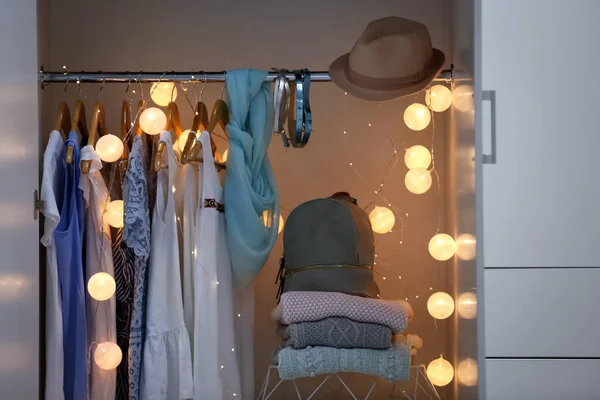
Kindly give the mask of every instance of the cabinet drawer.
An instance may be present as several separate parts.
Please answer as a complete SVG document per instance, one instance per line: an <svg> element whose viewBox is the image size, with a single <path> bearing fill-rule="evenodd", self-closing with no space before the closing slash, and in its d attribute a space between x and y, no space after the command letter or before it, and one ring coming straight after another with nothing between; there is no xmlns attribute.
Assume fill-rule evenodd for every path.
<svg viewBox="0 0 600 400"><path fill-rule="evenodd" d="M559 360L555 359L541 360L486 360L486 400L566 400L588 400L600 398L600 380L597 373L600 369L600 360Z"/></svg>
<svg viewBox="0 0 600 400"><path fill-rule="evenodd" d="M563 358L600 357L600 320L597 316L597 308L600 303L600 269L581 269L567 268L563 269L485 269L485 357L509 357L513 358L548 357Z"/></svg>

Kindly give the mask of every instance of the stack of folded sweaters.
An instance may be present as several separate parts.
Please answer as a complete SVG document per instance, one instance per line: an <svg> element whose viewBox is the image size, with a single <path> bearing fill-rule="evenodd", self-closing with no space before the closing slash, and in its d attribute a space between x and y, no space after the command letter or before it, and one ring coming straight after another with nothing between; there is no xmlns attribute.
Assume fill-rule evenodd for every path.
<svg viewBox="0 0 600 400"><path fill-rule="evenodd" d="M277 349L276 354L280 377L287 380L324 374L343 372L353 372L382 377L389 381L409 380L412 351L422 345L421 339L414 335L400 336L412 318L412 308L407 302L400 300L395 301L379 300L334 292L291 291L282 294L280 303L272 313L272 318L278 322L277 334L283 339L283 347Z"/></svg>

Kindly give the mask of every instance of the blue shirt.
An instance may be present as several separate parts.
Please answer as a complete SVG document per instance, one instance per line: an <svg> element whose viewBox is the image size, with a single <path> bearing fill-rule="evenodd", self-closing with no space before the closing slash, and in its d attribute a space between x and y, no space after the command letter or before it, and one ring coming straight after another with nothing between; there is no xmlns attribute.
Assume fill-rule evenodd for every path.
<svg viewBox="0 0 600 400"><path fill-rule="evenodd" d="M60 212L60 221L54 233L55 245L57 253L58 274L62 295L64 362L64 388L65 400L78 400L87 399L87 341L84 276L82 256L83 246L83 192L78 188L80 173L79 163L80 159L79 139L76 132L70 132L68 140L65 141L61 161L64 172L64 193L57 196L57 201ZM73 160L71 164L66 164L66 154L68 146L73 146Z"/></svg>

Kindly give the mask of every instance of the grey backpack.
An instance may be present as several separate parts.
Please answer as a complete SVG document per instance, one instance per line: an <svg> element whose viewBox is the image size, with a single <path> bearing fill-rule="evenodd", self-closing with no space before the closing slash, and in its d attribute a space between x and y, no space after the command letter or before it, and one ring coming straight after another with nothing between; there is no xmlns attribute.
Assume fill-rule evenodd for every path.
<svg viewBox="0 0 600 400"><path fill-rule="evenodd" d="M317 291L338 292L366 297L377 298L380 290L374 280L374 238L370 222L366 213L348 193L340 192L331 197L312 200L304 203L295 208L289 216L284 229L284 255L281 260L280 269L277 279L280 283L279 293L291 291Z"/></svg>

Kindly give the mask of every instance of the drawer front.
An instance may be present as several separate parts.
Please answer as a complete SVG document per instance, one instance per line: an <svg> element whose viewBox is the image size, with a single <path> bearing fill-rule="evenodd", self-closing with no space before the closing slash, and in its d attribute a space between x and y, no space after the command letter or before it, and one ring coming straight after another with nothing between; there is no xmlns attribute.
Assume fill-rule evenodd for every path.
<svg viewBox="0 0 600 400"><path fill-rule="evenodd" d="M599 377L600 365L600 360L560 360L554 359L532 360L513 359L515 360L486 360L486 400L583 400L600 399L600 381Z"/></svg>
<svg viewBox="0 0 600 400"><path fill-rule="evenodd" d="M582 269L567 268L563 269L487 269L484 274L485 284L485 357L530 358L580 358L600 357L600 319L597 311L600 306L600 269Z"/></svg>

